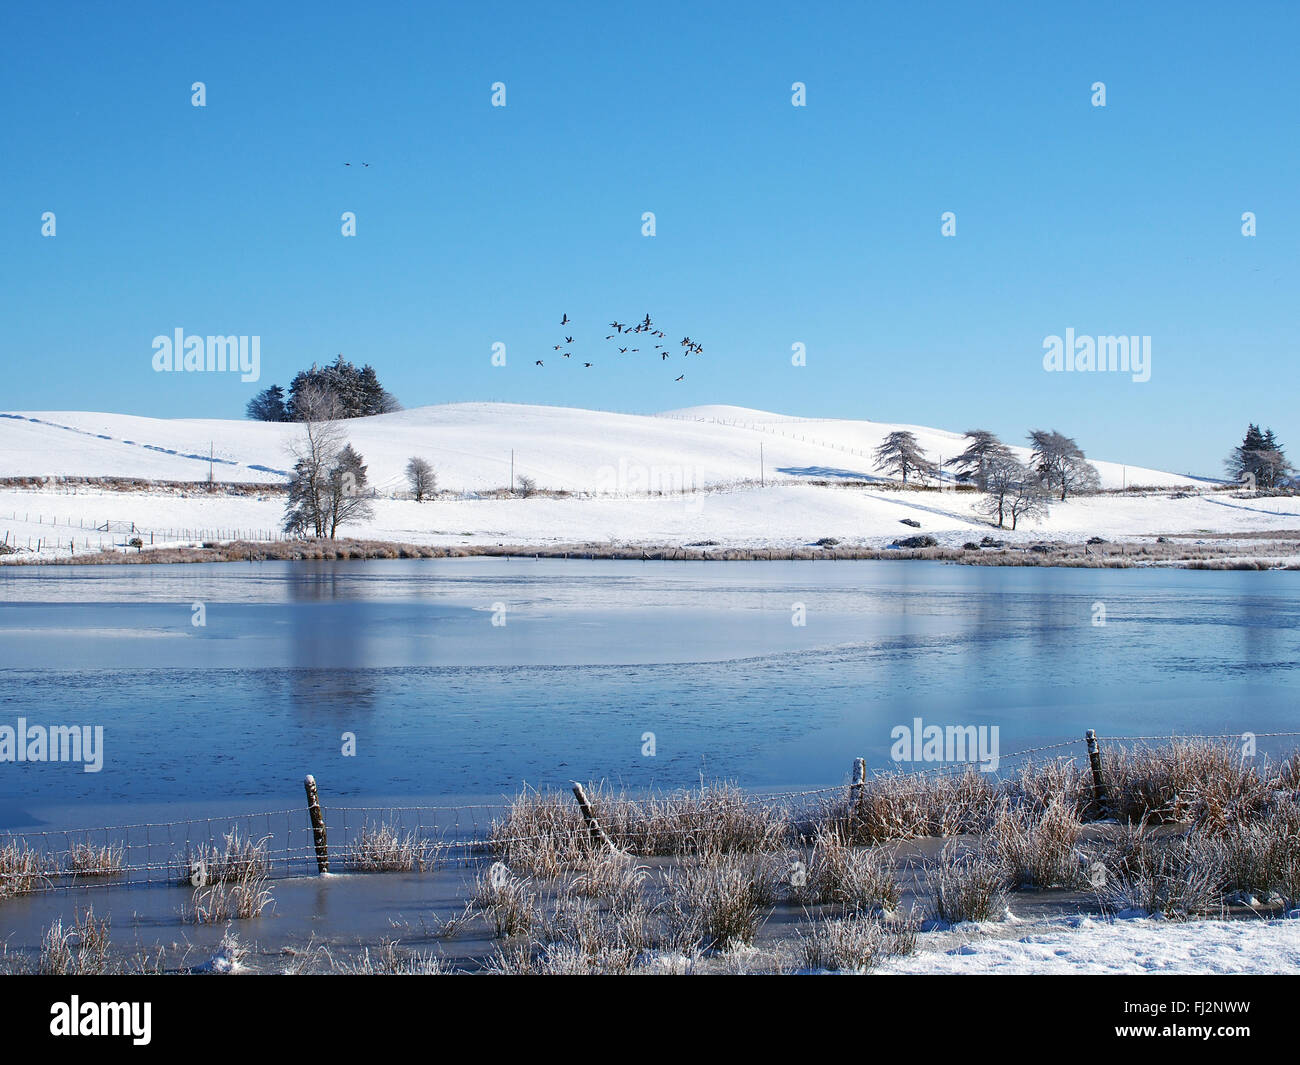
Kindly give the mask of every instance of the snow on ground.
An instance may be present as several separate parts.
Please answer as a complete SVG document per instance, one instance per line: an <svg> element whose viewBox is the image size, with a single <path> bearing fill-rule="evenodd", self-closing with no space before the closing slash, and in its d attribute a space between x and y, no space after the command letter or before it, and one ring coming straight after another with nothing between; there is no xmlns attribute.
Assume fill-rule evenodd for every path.
<svg viewBox="0 0 1300 1065"><path fill-rule="evenodd" d="M734 428L781 437L780 441L805 442L847 453L856 458L856 468L851 461L850 468L871 470L870 456L890 431L901 430L912 432L921 447L933 461L941 463L964 451L967 445L963 433L913 425L876 423L868 421L796 418L730 406L701 406L666 412L659 417L712 422ZM1206 479L1094 459L1104 489L1120 489L1128 486L1165 487L1204 484ZM1011 449L1021 461L1029 461L1030 449L1011 443Z"/></svg>
<svg viewBox="0 0 1300 1065"><path fill-rule="evenodd" d="M883 486L841 487L843 481L876 481L870 453L893 424L801 419L733 407L700 407L653 416L504 404L454 404L349 421L347 433L368 464L371 484L378 490L373 519L345 527L348 536L414 543L544 545L579 543L658 546L714 541L725 547L793 547L831 536L849 545L883 546L899 537L925 532L949 547L995 532L976 511L977 496L954 492L899 492ZM39 412L0 415L0 476L73 475L200 481L208 476L210 446L216 481L282 483L297 426L243 421L164 420L112 414ZM281 524L284 495L234 496L155 490L144 493L52 485L35 489L0 489L0 535L19 545L75 541L78 550L125 543L132 523L149 544L272 537ZM1092 497L1053 504L1045 520L995 534L1011 541L1149 538L1157 534L1262 531L1300 528L1300 498L1251 499L1218 492L1212 499L1194 479L1142 468L1099 463L1106 485L1164 485L1161 494ZM392 496L404 489L403 468L412 454L428 458L438 471L439 487L454 493L422 504ZM481 498L476 493L508 486L513 448L516 474L534 478L540 488L575 492L571 497ZM957 453L960 434L910 426L935 460ZM764 487L758 486L762 443ZM1183 499L1168 489L1187 486Z"/></svg>
<svg viewBox="0 0 1300 1065"><path fill-rule="evenodd" d="M1112 921L1087 917L1071 917L1034 921L1007 935L1008 928L995 925L957 926L957 930L969 930L972 937L959 945L935 950L927 941L933 933L921 933L918 953L886 961L877 972L900 974L1071 974L1140 973L1263 974L1300 973L1300 920L1294 914L1289 919L1173 922L1143 917L1123 918Z"/></svg>
<svg viewBox="0 0 1300 1065"><path fill-rule="evenodd" d="M1202 498L1172 499L1167 496L1093 498L1054 504L1044 522L1024 524L1015 533L990 527L975 511L972 494L919 494L799 485L710 491L670 497L446 499L422 503L380 498L373 501L374 519L345 526L347 536L410 543L544 545L586 543L628 546L687 545L709 540L728 547L797 547L831 536L851 545L883 546L899 537L926 532L948 547L992 533L1013 543L1049 539L1077 542L1097 533L1115 539L1215 530L1222 532L1300 528L1300 498L1274 498L1228 506ZM115 525L112 532L92 531L107 522L133 524L156 544L210 540L268 538L278 529L285 505L284 495L237 497L217 495L101 491L79 488L75 491L0 489L0 540L7 531L11 543L74 539L79 550L124 543L128 534ZM901 524L905 518L921 523L919 529Z"/></svg>
<svg viewBox="0 0 1300 1065"><path fill-rule="evenodd" d="M699 407L653 415L630 415L578 409L495 403L465 403L425 407L347 422L348 436L368 462L370 480L381 492L404 488L403 471L410 456L419 455L435 464L441 487L459 491L480 491L509 486L512 449L516 473L535 478L539 487L576 492L640 492L665 487L725 485L760 479L760 443L768 480L875 479L871 453L891 430L910 429L935 460L952 457L963 448L960 433L866 421L798 419L744 408ZM113 476L178 480L206 480L211 450L215 479L230 482L274 481L292 465L287 446L301 431L291 424L191 419L158 419L88 412L11 412L0 415L0 477L47 475ZM1197 478L1099 461L1104 487L1194 484Z"/></svg>

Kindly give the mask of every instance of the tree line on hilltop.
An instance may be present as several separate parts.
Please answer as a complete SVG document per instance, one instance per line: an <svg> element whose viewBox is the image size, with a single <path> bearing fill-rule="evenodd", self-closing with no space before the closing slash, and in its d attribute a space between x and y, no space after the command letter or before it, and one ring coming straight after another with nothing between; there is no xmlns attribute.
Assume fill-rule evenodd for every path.
<svg viewBox="0 0 1300 1065"><path fill-rule="evenodd" d="M287 392L276 383L256 395L246 406L246 417L255 420L277 422L304 422L310 417L312 405L319 403L319 392L324 391L333 395L337 404L337 418L348 419L395 412L402 409L396 398L383 387L374 368L368 364L359 368L339 354L335 361L322 367L314 364L308 369L299 371L290 382Z"/></svg>

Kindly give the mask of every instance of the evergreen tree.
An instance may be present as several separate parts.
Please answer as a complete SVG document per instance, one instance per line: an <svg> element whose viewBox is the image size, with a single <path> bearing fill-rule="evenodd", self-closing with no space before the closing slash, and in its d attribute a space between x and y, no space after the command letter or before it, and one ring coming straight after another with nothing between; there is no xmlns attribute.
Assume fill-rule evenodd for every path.
<svg viewBox="0 0 1300 1065"><path fill-rule="evenodd" d="M987 491L988 471L995 460L1011 457L1011 452L992 432L985 430L969 430L964 434L969 443L965 450L959 455L946 461L943 465L955 467L959 481L973 482L980 491Z"/></svg>
<svg viewBox="0 0 1300 1065"><path fill-rule="evenodd" d="M1075 440L1056 431L1032 430L1028 437L1033 448L1032 462L1045 488L1060 491L1060 501L1065 501L1069 493L1084 493L1096 491L1100 486L1100 478L1095 468L1087 461L1084 453Z"/></svg>
<svg viewBox="0 0 1300 1065"><path fill-rule="evenodd" d="M367 484L367 469L361 456L347 443L340 452L336 463L331 470L328 479L328 499L325 507L329 537L334 540L339 526L345 522L372 518L373 510L364 490Z"/></svg>
<svg viewBox="0 0 1300 1065"><path fill-rule="evenodd" d="M257 394L246 406L246 415L249 419L273 422L283 422L289 420L284 391L279 385L273 385Z"/></svg>
<svg viewBox="0 0 1300 1065"><path fill-rule="evenodd" d="M299 371L291 381L285 406L286 420L303 421L308 419L310 413L303 409L302 397L307 393L325 389L337 399L340 418L364 417L401 410L401 405L381 384L374 368L368 365L359 368L346 360L339 354L335 361L322 367L314 364L310 369Z"/></svg>
<svg viewBox="0 0 1300 1065"><path fill-rule="evenodd" d="M900 475L905 485L909 474L935 475L936 467L926 457L912 433L905 431L896 431L889 434L875 453L875 469Z"/></svg>
<svg viewBox="0 0 1300 1065"><path fill-rule="evenodd" d="M1227 469L1232 478L1260 490L1270 490L1281 486L1293 469L1286 458L1283 447L1277 440L1273 430L1261 430L1257 424L1250 423L1242 444L1233 450L1226 462Z"/></svg>

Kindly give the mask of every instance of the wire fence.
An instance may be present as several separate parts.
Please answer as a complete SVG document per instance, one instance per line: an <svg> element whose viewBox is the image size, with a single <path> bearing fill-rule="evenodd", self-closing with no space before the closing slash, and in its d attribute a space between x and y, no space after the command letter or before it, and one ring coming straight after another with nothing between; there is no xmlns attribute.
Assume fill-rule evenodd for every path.
<svg viewBox="0 0 1300 1065"><path fill-rule="evenodd" d="M48 551L69 552L154 546L185 543L220 542L278 542L296 539L280 530L250 527L169 527L151 526L127 520L72 517L12 510L7 517L0 513L0 519L25 528L21 532L12 527L4 530L0 542L3 547L37 553Z"/></svg>
<svg viewBox="0 0 1300 1065"><path fill-rule="evenodd" d="M554 831L515 836L506 832L508 799L497 804L388 806L325 805L321 813L322 838L317 835L310 804L295 808L164 822L30 832L0 832L0 896L97 887L204 886L249 870L268 879L305 876L322 871L322 855L330 872L426 870L490 858L517 844L555 842ZM922 768L875 768L831 786L799 790L747 792L728 786L728 799L750 808L777 810L794 820L814 815L884 776L925 778L987 770L988 762L977 758ZM1085 737L1052 742L997 755L997 775L1026 768L1039 756L1070 761L1089 752ZM1182 741L1242 742L1243 733L1151 736L1096 736L1108 748ZM655 839L691 836L699 826L658 824L652 829ZM620 796L613 803L598 789L595 801L604 812L623 802L638 803L638 796ZM1300 737L1300 731L1244 734L1254 740ZM646 794L647 799L685 795L683 791Z"/></svg>

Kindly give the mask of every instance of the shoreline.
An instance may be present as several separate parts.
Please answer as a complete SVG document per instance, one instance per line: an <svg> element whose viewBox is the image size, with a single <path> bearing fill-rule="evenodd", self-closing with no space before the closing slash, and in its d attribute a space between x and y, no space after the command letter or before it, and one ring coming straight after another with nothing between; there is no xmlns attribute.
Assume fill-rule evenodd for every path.
<svg viewBox="0 0 1300 1065"><path fill-rule="evenodd" d="M28 557L21 551L0 557L0 567L168 564L277 561L348 561L480 557L580 560L667 561L933 561L979 566L1125 569L1155 567L1209 570L1300 571L1300 532L1287 532L1249 545L1177 544L1179 536L1151 537L1150 542L1130 541L1083 544L1057 540L983 547L949 547L940 545L916 548L863 545L731 546L716 543L621 545L605 543L485 544L435 545L396 541L348 539L274 542L235 540L203 547L181 546L91 552L80 556ZM1241 540L1242 536L1206 534L1204 539Z"/></svg>

